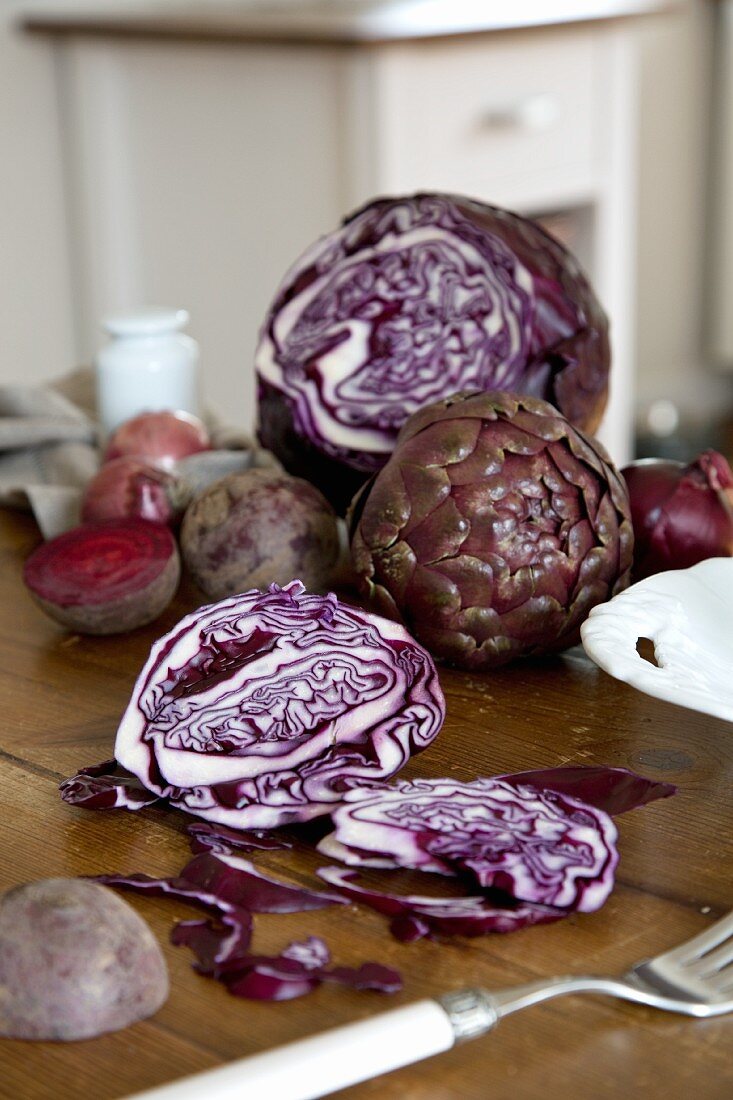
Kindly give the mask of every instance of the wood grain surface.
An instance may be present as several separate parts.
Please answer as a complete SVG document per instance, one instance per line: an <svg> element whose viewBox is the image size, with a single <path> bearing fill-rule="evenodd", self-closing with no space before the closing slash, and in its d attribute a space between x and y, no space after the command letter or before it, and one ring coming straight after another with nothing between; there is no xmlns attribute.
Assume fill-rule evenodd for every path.
<svg viewBox="0 0 733 1100"><path fill-rule="evenodd" d="M266 1005L233 998L218 984L193 973L189 951L167 944L173 921L196 913L182 903L125 895L149 922L165 950L172 978L171 998L155 1018L115 1034L80 1043L58 1044L0 1040L0 1097L24 1100L118 1097L402 1003L472 984L496 987L560 973L616 972L697 932L733 906L732 726L655 700L613 681L575 650L557 658L478 677L447 671L440 675L449 705L445 727L432 747L412 762L404 775L470 777L566 763L621 765L679 785L678 795L619 817L621 861L616 889L602 911L511 934L401 945L391 938L384 917L355 906L301 914L256 916L255 948L265 953L313 933L325 938L337 963L354 965L371 958L402 970L405 991L395 997L325 986L301 1000ZM117 723L152 641L198 602L195 593L184 586L175 603L155 625L126 636L92 639L67 634L35 609L21 582L22 561L39 537L28 517L3 514L0 518L0 729L1 805L0 888L42 877L87 875L116 870L174 873L188 860L184 816L176 811L94 813L66 806L57 795L58 782L81 766L110 757ZM552 1098L726 1098L733 1095L733 1017L701 1022L595 997L564 998L510 1017L489 1037L347 1091L349 1097L412 1100L548 1100ZM312 871L324 861L307 852L278 852L255 854L257 864L293 882L316 884Z"/></svg>

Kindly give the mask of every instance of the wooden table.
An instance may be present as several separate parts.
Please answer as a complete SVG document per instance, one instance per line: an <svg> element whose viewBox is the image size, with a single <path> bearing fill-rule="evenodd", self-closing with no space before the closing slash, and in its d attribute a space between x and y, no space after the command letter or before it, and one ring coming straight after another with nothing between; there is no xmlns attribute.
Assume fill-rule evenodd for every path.
<svg viewBox="0 0 733 1100"><path fill-rule="evenodd" d="M619 818L621 861L616 889L602 911L511 934L401 945L390 937L384 917L358 907L256 918L256 948L265 953L311 933L324 936L340 964L376 959L403 971L405 991L393 998L326 985L306 998L277 1005L234 999L218 984L193 973L189 952L166 943L174 919L196 915L182 903L127 895L163 943L172 979L171 997L155 1018L121 1032L81 1043L51 1044L0 1040L0 1097L20 1100L117 1097L412 1000L474 983L494 987L565 972L616 972L691 935L733 906L731 842L733 838L733 731L730 725L647 697L607 677L575 649L563 657L481 676L442 673L449 711L444 729L432 747L410 765L405 774L462 778L567 763L622 765L679 785L679 794ZM28 517L2 515L0 519L0 765L2 772L0 883L2 889L43 876L92 874L115 870L174 873L187 861L183 814L148 809L138 814L89 812L62 804L56 789L60 778L110 755L117 722L152 640L196 604L195 594L184 587L173 607L154 625L127 636L97 639L67 635L35 609L20 582L22 560L39 538ZM349 1098L544 1100L551 1098L720 1098L733 1096L733 1018L697 1022L601 998L564 998L510 1017L494 1035L349 1091ZM306 853L272 852L256 857L259 865L294 881L316 883L311 871L323 861Z"/></svg>

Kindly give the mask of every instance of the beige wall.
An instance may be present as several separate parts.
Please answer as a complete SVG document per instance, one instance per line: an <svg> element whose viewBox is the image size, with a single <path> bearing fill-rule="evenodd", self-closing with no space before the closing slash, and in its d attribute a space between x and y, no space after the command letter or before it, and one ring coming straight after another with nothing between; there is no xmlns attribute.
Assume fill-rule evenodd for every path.
<svg viewBox="0 0 733 1100"><path fill-rule="evenodd" d="M733 377L714 373L703 361L703 302L706 257L705 251L712 60L712 16L715 6L707 0L687 0L675 14L647 21L642 34L639 207L638 228L638 293L636 317L637 373L636 404L641 416L656 398L667 397L679 405L682 416L701 421L715 416L733 402Z"/></svg>
<svg viewBox="0 0 733 1100"><path fill-rule="evenodd" d="M74 363L70 283L69 279L54 65L51 47L46 41L24 39L13 27L17 5L0 0L0 147L3 151L0 169L0 381L37 381L66 370Z"/></svg>

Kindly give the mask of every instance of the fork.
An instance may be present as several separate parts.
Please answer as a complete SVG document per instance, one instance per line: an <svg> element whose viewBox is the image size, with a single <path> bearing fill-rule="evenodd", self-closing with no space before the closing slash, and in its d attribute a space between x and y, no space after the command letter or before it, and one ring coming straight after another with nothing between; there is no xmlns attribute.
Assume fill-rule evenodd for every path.
<svg viewBox="0 0 733 1100"><path fill-rule="evenodd" d="M641 961L621 978L590 976L567 976L541 980L496 992L466 989L407 1005L168 1085L137 1095L136 1100L240 1100L244 1096L267 1096L272 1100L311 1100L449 1049L456 1044L487 1033L506 1015L563 994L591 992L696 1017L711 1017L733 1011L733 911L694 938L650 960Z"/></svg>

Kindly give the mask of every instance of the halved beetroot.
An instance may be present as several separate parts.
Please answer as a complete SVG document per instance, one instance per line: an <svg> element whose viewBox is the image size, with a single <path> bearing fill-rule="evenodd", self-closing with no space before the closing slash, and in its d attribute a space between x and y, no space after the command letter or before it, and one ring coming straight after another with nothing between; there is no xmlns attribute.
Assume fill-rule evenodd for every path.
<svg viewBox="0 0 733 1100"><path fill-rule="evenodd" d="M167 526L135 518L84 524L42 544L26 559L24 580L32 596L46 614L71 630L91 634L110 634L128 631L151 621L159 615L173 597L180 577L180 560L174 538Z"/></svg>

